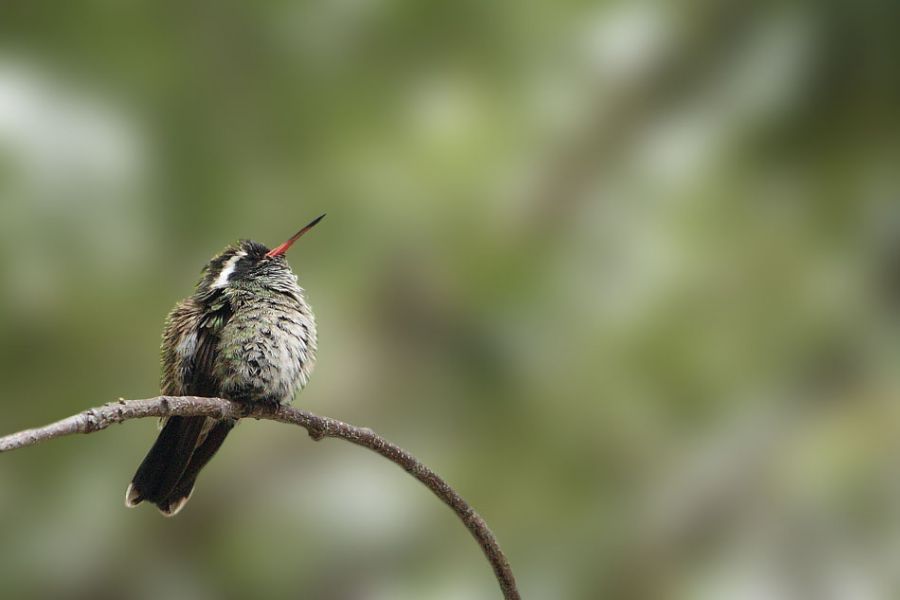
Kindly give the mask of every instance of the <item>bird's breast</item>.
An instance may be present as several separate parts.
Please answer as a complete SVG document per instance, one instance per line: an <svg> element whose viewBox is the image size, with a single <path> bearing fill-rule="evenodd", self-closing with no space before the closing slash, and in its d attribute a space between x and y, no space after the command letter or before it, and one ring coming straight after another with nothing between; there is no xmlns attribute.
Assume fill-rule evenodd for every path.
<svg viewBox="0 0 900 600"><path fill-rule="evenodd" d="M243 303L237 307L234 314L220 334L217 373L222 395L231 399L252 402L289 403L295 392L305 386L315 361L316 345L316 333L314 316L306 303L290 297L275 298Z"/></svg>

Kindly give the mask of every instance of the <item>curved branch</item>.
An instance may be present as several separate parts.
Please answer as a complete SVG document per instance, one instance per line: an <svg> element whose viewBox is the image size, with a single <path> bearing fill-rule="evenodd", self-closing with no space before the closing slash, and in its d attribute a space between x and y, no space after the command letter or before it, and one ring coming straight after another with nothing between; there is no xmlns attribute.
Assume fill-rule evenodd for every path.
<svg viewBox="0 0 900 600"><path fill-rule="evenodd" d="M148 399L112 402L80 413L42 427L21 431L0 438L0 453L28 446L59 437L79 433L91 433L104 429L113 424L144 417L201 416L238 419L248 417L298 425L306 429L312 439L339 438L372 450L396 464L423 484L454 511L479 544L490 563L506 600L516 600L520 598L511 568L495 537L481 516L455 491L433 471L408 452L384 439L370 429L358 427L332 418L285 406L246 405L219 398L161 396Z"/></svg>

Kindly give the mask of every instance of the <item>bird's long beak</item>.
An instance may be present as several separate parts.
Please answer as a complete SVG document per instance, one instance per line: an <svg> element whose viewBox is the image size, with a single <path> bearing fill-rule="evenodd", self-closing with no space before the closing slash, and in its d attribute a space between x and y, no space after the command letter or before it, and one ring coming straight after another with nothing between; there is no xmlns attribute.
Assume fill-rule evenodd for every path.
<svg viewBox="0 0 900 600"><path fill-rule="evenodd" d="M279 256L285 253L294 243L308 231L321 221L326 215L322 214L300 230L285 242L268 252L265 256L270 258Z"/></svg>

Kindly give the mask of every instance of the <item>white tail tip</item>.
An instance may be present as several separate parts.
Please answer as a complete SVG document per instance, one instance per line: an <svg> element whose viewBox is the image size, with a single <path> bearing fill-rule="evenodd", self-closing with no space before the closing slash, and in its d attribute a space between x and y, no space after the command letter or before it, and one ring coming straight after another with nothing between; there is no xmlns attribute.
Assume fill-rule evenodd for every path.
<svg viewBox="0 0 900 600"><path fill-rule="evenodd" d="M134 488L132 483L128 485L125 496L125 503L126 507L132 508L138 505L143 499L139 491Z"/></svg>
<svg viewBox="0 0 900 600"><path fill-rule="evenodd" d="M190 499L193 493L193 488L188 495L183 497L171 504L170 503L166 509L159 507L160 513L166 517L172 517L179 513Z"/></svg>

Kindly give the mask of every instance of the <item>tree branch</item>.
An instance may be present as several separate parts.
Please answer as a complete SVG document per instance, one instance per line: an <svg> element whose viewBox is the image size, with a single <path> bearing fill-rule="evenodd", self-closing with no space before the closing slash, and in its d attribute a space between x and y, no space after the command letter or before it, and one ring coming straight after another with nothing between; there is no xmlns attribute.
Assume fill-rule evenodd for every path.
<svg viewBox="0 0 900 600"><path fill-rule="evenodd" d="M112 402L80 413L42 427L21 431L0 438L0 453L28 446L59 437L79 433L89 434L128 420L149 417L186 416L200 416L237 419L250 417L298 425L306 429L312 439L339 438L372 450L396 464L423 484L454 511L479 544L491 565L506 600L519 600L519 595L511 568L495 537L481 516L455 491L433 471L404 450L381 437L370 429L358 427L332 418L319 416L296 408L281 406L246 405L218 398L160 396L148 399Z"/></svg>

